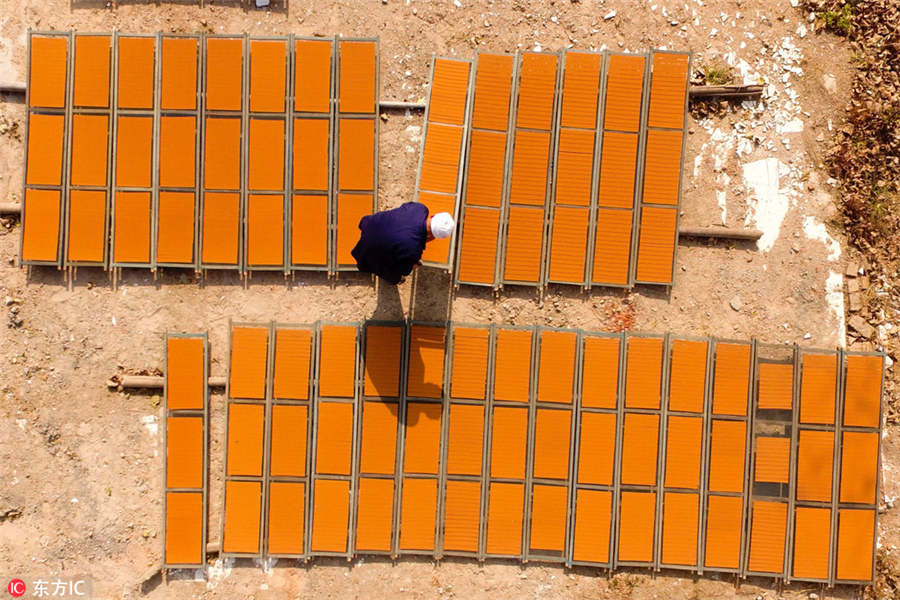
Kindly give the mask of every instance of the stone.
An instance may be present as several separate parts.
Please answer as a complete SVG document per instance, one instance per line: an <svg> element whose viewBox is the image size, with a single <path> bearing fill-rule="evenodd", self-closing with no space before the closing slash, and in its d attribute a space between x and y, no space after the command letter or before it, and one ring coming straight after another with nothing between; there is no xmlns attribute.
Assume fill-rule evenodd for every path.
<svg viewBox="0 0 900 600"><path fill-rule="evenodd" d="M853 292L848 294L849 308L851 312L857 312L861 310L862 306L862 294L859 292Z"/></svg>
<svg viewBox="0 0 900 600"><path fill-rule="evenodd" d="M837 94L837 84L835 76L832 74L825 73L822 80L825 90L831 94Z"/></svg>
<svg viewBox="0 0 900 600"><path fill-rule="evenodd" d="M854 315L847 320L847 324L861 336L862 338L869 339L873 337L875 333L875 329L860 316L858 315Z"/></svg>
<svg viewBox="0 0 900 600"><path fill-rule="evenodd" d="M847 264L845 271L845 276L850 277L857 277L859 269L858 263L851 262Z"/></svg>
<svg viewBox="0 0 900 600"><path fill-rule="evenodd" d="M859 284L858 280L854 279L848 279L846 283L847 283L847 291L851 294L860 290Z"/></svg>
<svg viewBox="0 0 900 600"><path fill-rule="evenodd" d="M732 309L738 312L742 309L742 303L741 298L736 294L730 301L729 303Z"/></svg>

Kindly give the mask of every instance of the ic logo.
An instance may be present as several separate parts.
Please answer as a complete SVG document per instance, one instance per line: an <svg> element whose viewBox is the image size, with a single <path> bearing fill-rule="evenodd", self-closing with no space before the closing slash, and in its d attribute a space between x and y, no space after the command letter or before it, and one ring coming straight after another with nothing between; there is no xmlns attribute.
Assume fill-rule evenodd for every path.
<svg viewBox="0 0 900 600"><path fill-rule="evenodd" d="M26 591L26 586L25 582L20 579L14 579L9 582L7 587L9 594L13 597L20 597L24 595Z"/></svg>

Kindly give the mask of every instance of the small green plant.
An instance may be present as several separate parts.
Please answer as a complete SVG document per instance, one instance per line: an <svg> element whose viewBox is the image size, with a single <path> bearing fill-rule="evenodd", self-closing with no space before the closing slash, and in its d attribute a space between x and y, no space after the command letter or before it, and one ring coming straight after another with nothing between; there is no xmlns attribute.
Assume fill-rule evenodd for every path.
<svg viewBox="0 0 900 600"><path fill-rule="evenodd" d="M733 79L733 73L731 68L722 64L715 64L707 66L704 70L704 74L707 85L724 85L730 83Z"/></svg>
<svg viewBox="0 0 900 600"><path fill-rule="evenodd" d="M819 17L825 24L828 29L849 34L852 24L852 9L850 3L845 3L837 10L827 10L819 13Z"/></svg>

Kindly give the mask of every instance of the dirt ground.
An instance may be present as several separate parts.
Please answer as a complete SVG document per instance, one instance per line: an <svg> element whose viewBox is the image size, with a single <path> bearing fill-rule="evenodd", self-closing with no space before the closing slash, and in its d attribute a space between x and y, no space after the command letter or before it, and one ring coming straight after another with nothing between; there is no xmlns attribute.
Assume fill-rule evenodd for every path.
<svg viewBox="0 0 900 600"><path fill-rule="evenodd" d="M856 597L857 588L830 590L796 583L781 589L769 580L751 579L736 587L731 578L627 571L612 575L591 569L497 562L404 560L393 563L363 558L352 562L320 560L306 566L283 560L263 568L248 561L216 561L205 581L183 571L141 592L140 577L161 559L163 450L158 429L162 413L159 395L108 392L104 383L114 373L162 368L165 331L210 331L213 376L226 374L227 320L298 322L395 318L554 325L610 331L633 317L635 330L716 336L827 348L845 345L843 277L849 259L839 232L830 225L837 206L819 160L831 127L840 127L851 69L849 53L838 38L813 32L808 16L783 1L668 0L560 0L543 2L470 0L370 0L310 3L293 0L287 11L244 11L235 6L131 3L115 10L68 0L5 0L0 22L0 80L24 81L27 28L83 31L174 32L380 36L382 99L423 100L431 54L471 57L475 48L511 52L521 49L645 49L658 46L694 50L694 65L732 65L739 79L766 82L766 99L758 105L734 105L710 117L691 116L685 162L682 226L753 226L765 232L761 245L687 242L678 247L675 284L669 295L657 289L581 291L554 285L541 296L532 289L508 288L495 298L489 291L464 288L454 292L445 273L425 270L395 293L376 288L368 277L345 276L333 283L318 275L300 273L289 287L278 274L256 273L246 287L234 273L211 273L202 286L186 273L166 272L156 281L145 271L129 271L115 290L104 272L82 268L71 283L55 270L24 270L15 265L21 228L0 228L0 310L18 309L21 327L0 327L0 554L5 576L91 575L97 598L170 597L234 598L341 597L491 598L498 596L548 598L757 598ZM391 112L381 130L380 203L383 209L412 199L422 116ZM0 95L0 201L19 200L22 191L24 112L21 97ZM900 484L892 475L900 466L900 436L895 425L885 431L879 545L891 554L900 541ZM210 531L213 541L221 518L224 397L212 395ZM764 190L759 171L782 174Z"/></svg>

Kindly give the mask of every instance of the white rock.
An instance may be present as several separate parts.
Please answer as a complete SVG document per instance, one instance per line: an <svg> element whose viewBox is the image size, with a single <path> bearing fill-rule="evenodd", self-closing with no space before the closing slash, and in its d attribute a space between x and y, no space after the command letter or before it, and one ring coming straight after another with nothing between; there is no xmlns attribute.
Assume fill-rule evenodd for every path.
<svg viewBox="0 0 900 600"><path fill-rule="evenodd" d="M609 20L615 17L617 13L614 9L603 16L604 21L605 20Z"/></svg>
<svg viewBox="0 0 900 600"><path fill-rule="evenodd" d="M461 8L462 6L461 2L458 0L453 0L453 3L456 7Z"/></svg>
<svg viewBox="0 0 900 600"><path fill-rule="evenodd" d="M270 0L256 0L256 7L261 8L259 7L264 7L269 6L270 2Z"/></svg>
<svg viewBox="0 0 900 600"><path fill-rule="evenodd" d="M836 79L834 75L827 73L823 75L823 85L828 92L834 95L837 91Z"/></svg>

